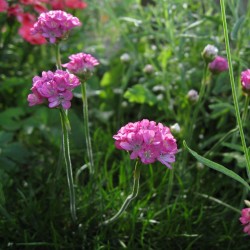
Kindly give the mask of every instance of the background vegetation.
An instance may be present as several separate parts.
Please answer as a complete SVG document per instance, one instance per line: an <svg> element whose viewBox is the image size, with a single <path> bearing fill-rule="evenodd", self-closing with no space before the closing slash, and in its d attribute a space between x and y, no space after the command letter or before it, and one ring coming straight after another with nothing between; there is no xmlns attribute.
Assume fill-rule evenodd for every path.
<svg viewBox="0 0 250 250"><path fill-rule="evenodd" d="M71 11L84 25L72 31L68 40L62 43L62 61L67 63L69 55L83 51L93 55L101 61L94 75L87 83L89 106L90 128L96 168L96 175L91 179L87 170L81 167L86 163L86 151L82 119L82 106L78 89L69 112L72 129L70 137L71 153L76 186L78 225L72 223L69 210L69 199L65 168L60 162L61 127L58 111L41 106L29 107L26 100L32 84L32 78L42 72L55 69L54 47L50 45L34 46L24 41L17 33L18 23L10 19L4 13L0 14L1 33L0 40L0 227L0 249L228 249L249 249L249 237L243 233L237 210L244 206L243 200L250 197L238 183L200 164L184 150L182 140L187 140L191 148L234 171L247 180L243 155L239 136L236 132L213 149L216 142L236 126L236 122L228 72L208 76L209 92L203 106L200 110L194 127L192 123L192 116L195 105L188 101L187 94L190 89L200 90L204 64L201 55L202 50L208 43L218 47L220 56L226 57L219 1L183 0L158 0L151 4L143 4L138 0L89 0L87 9ZM172 171L160 164L144 165L142 169L139 195L119 220L109 226L99 226L100 222L114 215L132 188L134 163L125 152L115 149L112 137L122 125L145 118L164 123L167 127L179 122L182 131L176 135L179 151ZM250 67L249 54L250 4L243 0L225 0L233 65L241 111L245 101L240 88L240 72ZM120 58L126 52L130 57L129 62L123 62ZM247 142L249 146L249 126L244 125ZM144 69L147 64L152 65L154 71L147 73ZM189 139L190 127L193 133Z"/></svg>

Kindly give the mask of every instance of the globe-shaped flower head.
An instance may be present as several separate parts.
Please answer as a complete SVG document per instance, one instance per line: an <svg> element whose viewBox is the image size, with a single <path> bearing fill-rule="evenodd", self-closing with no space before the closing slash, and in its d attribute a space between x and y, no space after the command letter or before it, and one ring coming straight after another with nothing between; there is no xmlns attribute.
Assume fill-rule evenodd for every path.
<svg viewBox="0 0 250 250"><path fill-rule="evenodd" d="M156 124L156 122L143 119L144 120L133 123L129 123L120 129L113 137L116 140L115 145L118 149L129 151L131 151L130 159L134 159L139 158L143 164L149 164L159 160L163 164L169 168L171 168L170 162L171 163L175 162L175 155L177 152L177 145L175 139L171 133L169 128L160 123Z"/></svg>
<svg viewBox="0 0 250 250"><path fill-rule="evenodd" d="M242 208L241 214L240 221L244 227L244 230L243 231L248 234L250 235L250 208L244 208L243 210Z"/></svg>
<svg viewBox="0 0 250 250"><path fill-rule="evenodd" d="M33 79L33 85L31 89L32 93L28 95L28 101L30 106L38 105L44 103L48 103L49 108L61 107L64 109L69 109L71 105L71 100L73 97L72 90L80 84L79 79L74 75L62 70L57 70L54 72L50 71L46 72L42 72L42 77L36 76Z"/></svg>
<svg viewBox="0 0 250 250"><path fill-rule="evenodd" d="M81 25L81 24L78 18L73 16L70 14L60 10L54 10L56 11L51 11L40 14L38 18L38 20L31 29L31 34L35 34L39 33L40 34L44 37L49 40L50 43L55 43L62 39L63 39L67 38L69 31L73 28Z"/></svg>
<svg viewBox="0 0 250 250"><path fill-rule="evenodd" d="M95 67L95 66L99 65L99 61L90 54L86 54L81 52L81 53L74 54L70 56L69 55L70 62L67 63L62 65L62 66L66 68L72 73L82 77L88 78L92 73Z"/></svg>
<svg viewBox="0 0 250 250"><path fill-rule="evenodd" d="M250 94L250 69L248 69L244 71L241 74L241 80L242 88L245 93Z"/></svg>
<svg viewBox="0 0 250 250"><path fill-rule="evenodd" d="M220 56L218 56L210 63L209 64L209 69L212 73L217 74L221 73L221 72L229 70L228 69L228 63L227 59L224 58Z"/></svg>

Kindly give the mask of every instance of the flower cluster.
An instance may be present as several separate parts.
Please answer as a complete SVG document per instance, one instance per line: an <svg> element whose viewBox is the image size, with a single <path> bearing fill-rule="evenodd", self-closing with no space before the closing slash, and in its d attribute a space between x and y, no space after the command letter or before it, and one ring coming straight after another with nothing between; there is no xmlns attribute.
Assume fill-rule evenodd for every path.
<svg viewBox="0 0 250 250"><path fill-rule="evenodd" d="M171 163L175 162L175 155L177 152L177 146L176 141L171 133L169 128L160 123L156 124L156 122L143 119L144 120L133 123L129 123L121 128L113 137L116 141L115 144L117 148L123 150L132 151L130 157L131 159L140 158L142 163L147 164L153 163L158 160L169 168L172 168L170 164Z"/></svg>
<svg viewBox="0 0 250 250"><path fill-rule="evenodd" d="M28 95L29 106L39 105L47 101L50 108L60 107L61 105L65 109L69 109L71 105L71 100L73 97L72 90L80 84L79 79L74 75L62 70L57 70L54 72L49 71L47 72L42 72L42 77L36 76L33 79L33 85L31 89L32 93Z"/></svg>
<svg viewBox="0 0 250 250"><path fill-rule="evenodd" d="M7 0L0 0L0 12L7 12L9 18L15 18L21 25L18 31L19 34L23 39L32 44L36 44L38 45L46 43L46 39L39 33L34 34L32 35L30 31L34 24L38 14L45 12L47 12L51 9L56 10L63 10L67 8L72 9L83 9L87 7L86 3L80 0L51 0L53 1L45 0L21 0L16 3L12 3L8 4Z"/></svg>
<svg viewBox="0 0 250 250"><path fill-rule="evenodd" d="M248 92L250 91L250 69L248 69L244 71L241 74L241 82L243 90L243 91Z"/></svg>
<svg viewBox="0 0 250 250"><path fill-rule="evenodd" d="M57 42L57 39L62 39L66 37L67 37L69 31L73 28L81 25L81 24L78 18L73 16L70 14L60 10L54 10L56 11L51 11L44 13L43 13L38 17L38 21L36 22L31 30L32 35L33 34L40 34L44 37L48 39L50 43L54 43Z"/></svg>
<svg viewBox="0 0 250 250"><path fill-rule="evenodd" d="M228 63L227 59L224 58L220 56L218 56L210 63L209 64L209 69L212 73L217 74L222 72L228 70Z"/></svg>
<svg viewBox="0 0 250 250"><path fill-rule="evenodd" d="M242 208L241 215L240 219L239 219L242 224L243 226L244 224L244 230L242 230L246 233L250 235L250 208L244 208L243 210Z"/></svg>
<svg viewBox="0 0 250 250"><path fill-rule="evenodd" d="M81 53L77 53L70 56L69 55L70 62L62 65L62 66L66 68L72 73L78 75L87 75L91 74L94 69L95 66L99 65L99 63L97 59L95 58L90 54Z"/></svg>

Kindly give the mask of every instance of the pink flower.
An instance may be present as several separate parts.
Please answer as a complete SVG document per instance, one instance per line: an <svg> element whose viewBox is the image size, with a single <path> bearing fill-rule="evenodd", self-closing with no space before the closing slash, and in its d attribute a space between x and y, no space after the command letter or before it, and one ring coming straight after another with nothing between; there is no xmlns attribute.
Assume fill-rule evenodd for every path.
<svg viewBox="0 0 250 250"><path fill-rule="evenodd" d="M8 11L8 16L15 16L19 22L19 18L21 18L21 14L23 13L23 10L21 6L17 4L13 4L15 5L12 5L8 8L7 13Z"/></svg>
<svg viewBox="0 0 250 250"><path fill-rule="evenodd" d="M32 93L33 94L29 94L27 99L29 103L29 107L30 106L38 105L47 102L49 107L52 108L61 107L65 109L69 109L71 105L71 100L73 97L72 90L80 84L79 79L74 75L62 70L57 70L54 72L50 71L46 72L42 72L42 77L36 76L33 79L33 85L31 89Z"/></svg>
<svg viewBox="0 0 250 250"><path fill-rule="evenodd" d="M67 8L74 9L83 9L87 7L87 3L84 2L80 0L63 0L65 1L59 0L53 0L52 2L51 0L51 5L54 10L63 10Z"/></svg>
<svg viewBox="0 0 250 250"><path fill-rule="evenodd" d="M243 231L248 234L250 235L250 208L245 208L243 209L242 209L241 213L241 217L239 219L242 224L243 226L244 224L244 228Z"/></svg>
<svg viewBox="0 0 250 250"><path fill-rule="evenodd" d="M248 70L242 72L241 75L241 81L243 89L244 90L245 90L249 91L250 89L250 69L246 69Z"/></svg>
<svg viewBox="0 0 250 250"><path fill-rule="evenodd" d="M218 56L210 63L209 64L209 69L211 72L217 74L215 73L220 73L224 71L228 70L228 64L227 59L226 59L222 57Z"/></svg>
<svg viewBox="0 0 250 250"><path fill-rule="evenodd" d="M46 39L42 36L39 34L32 35L30 30L33 26L35 22L35 16L29 13L21 13L18 18L22 25L21 26L18 31L19 35L25 40L30 43L36 45L34 44L38 44L40 45L46 43Z"/></svg>
<svg viewBox="0 0 250 250"><path fill-rule="evenodd" d="M71 100L73 97L73 93L67 90L66 91L59 93L54 96L48 98L49 103L49 107L52 108L57 107L61 104L64 109L69 109L71 105L70 99Z"/></svg>
<svg viewBox="0 0 250 250"><path fill-rule="evenodd" d="M169 168L171 168L170 162L172 164L175 160L175 155L177 152L177 145L175 139L171 133L169 128L160 123L156 124L156 122L143 119L144 120L133 123L129 123L121 128L113 138L116 140L115 143L116 148L127 151L131 151L130 159L140 158L141 162L145 164L149 164L154 162L158 160Z"/></svg>
<svg viewBox="0 0 250 250"><path fill-rule="evenodd" d="M33 106L41 104L44 102L44 98L39 95L40 94L34 93L33 94L29 94L27 99L29 103L29 106Z"/></svg>
<svg viewBox="0 0 250 250"><path fill-rule="evenodd" d="M67 37L69 31L73 28L81 25L81 24L78 18L73 16L70 14L60 10L56 10L40 14L39 18L38 16L38 21L36 22L31 30L32 34L36 34L38 33L42 35L44 37L49 40L50 43L55 43L60 39Z"/></svg>
<svg viewBox="0 0 250 250"><path fill-rule="evenodd" d="M0 12L6 12L8 8L8 3L4 0L0 0Z"/></svg>
<svg viewBox="0 0 250 250"><path fill-rule="evenodd" d="M71 72L77 75L87 75L91 74L94 69L95 66L99 65L99 64L98 60L91 55L89 54L82 53L79 53L69 56L70 61L71 62L61 65L66 68Z"/></svg>

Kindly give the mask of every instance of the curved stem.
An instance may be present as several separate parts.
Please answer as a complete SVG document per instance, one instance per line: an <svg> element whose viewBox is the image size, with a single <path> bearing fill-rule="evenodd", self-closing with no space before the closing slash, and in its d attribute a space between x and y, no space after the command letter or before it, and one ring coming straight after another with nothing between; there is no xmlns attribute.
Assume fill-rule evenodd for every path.
<svg viewBox="0 0 250 250"><path fill-rule="evenodd" d="M86 91L86 82L83 82L82 80L81 85L82 97L83 107L84 125L84 129L86 140L87 152L89 161L89 165L90 173L93 174L94 174L94 163L92 150L90 134L89 129L88 109L88 105Z"/></svg>
<svg viewBox="0 0 250 250"><path fill-rule="evenodd" d="M237 98L237 94L234 80L232 62L231 57L229 40L228 33L226 18L225 7L224 0L220 0L221 10L222 20L224 32L225 41L227 57L229 66L229 73L231 86L233 99L235 110L237 123L238 125L240 136L242 145L246 160L246 167L249 180L250 178L250 159L244 135L244 133L241 119L240 114L239 106Z"/></svg>
<svg viewBox="0 0 250 250"><path fill-rule="evenodd" d="M136 161L136 163L134 173L134 180L132 193L127 197L119 211L111 218L103 222L102 225L106 225L113 222L118 219L129 205L133 199L135 199L137 197L139 189L139 185L140 171L140 167L138 163L138 161Z"/></svg>
<svg viewBox="0 0 250 250"><path fill-rule="evenodd" d="M60 109L61 121L62 126L63 144L63 148L65 163L66 167L67 179L69 189L70 203L70 209L72 218L75 223L77 221L76 212L75 197L75 193L73 181L72 165L71 162L70 155L69 140L67 124L69 124L68 118L65 111L62 109Z"/></svg>
<svg viewBox="0 0 250 250"><path fill-rule="evenodd" d="M250 99L248 95L247 94L245 101L244 108L242 116L242 120L243 126L245 122L247 117L249 103Z"/></svg>
<svg viewBox="0 0 250 250"><path fill-rule="evenodd" d="M55 44L56 48L56 63L57 69L63 70L62 69L61 63L60 48L59 43L57 43Z"/></svg>

